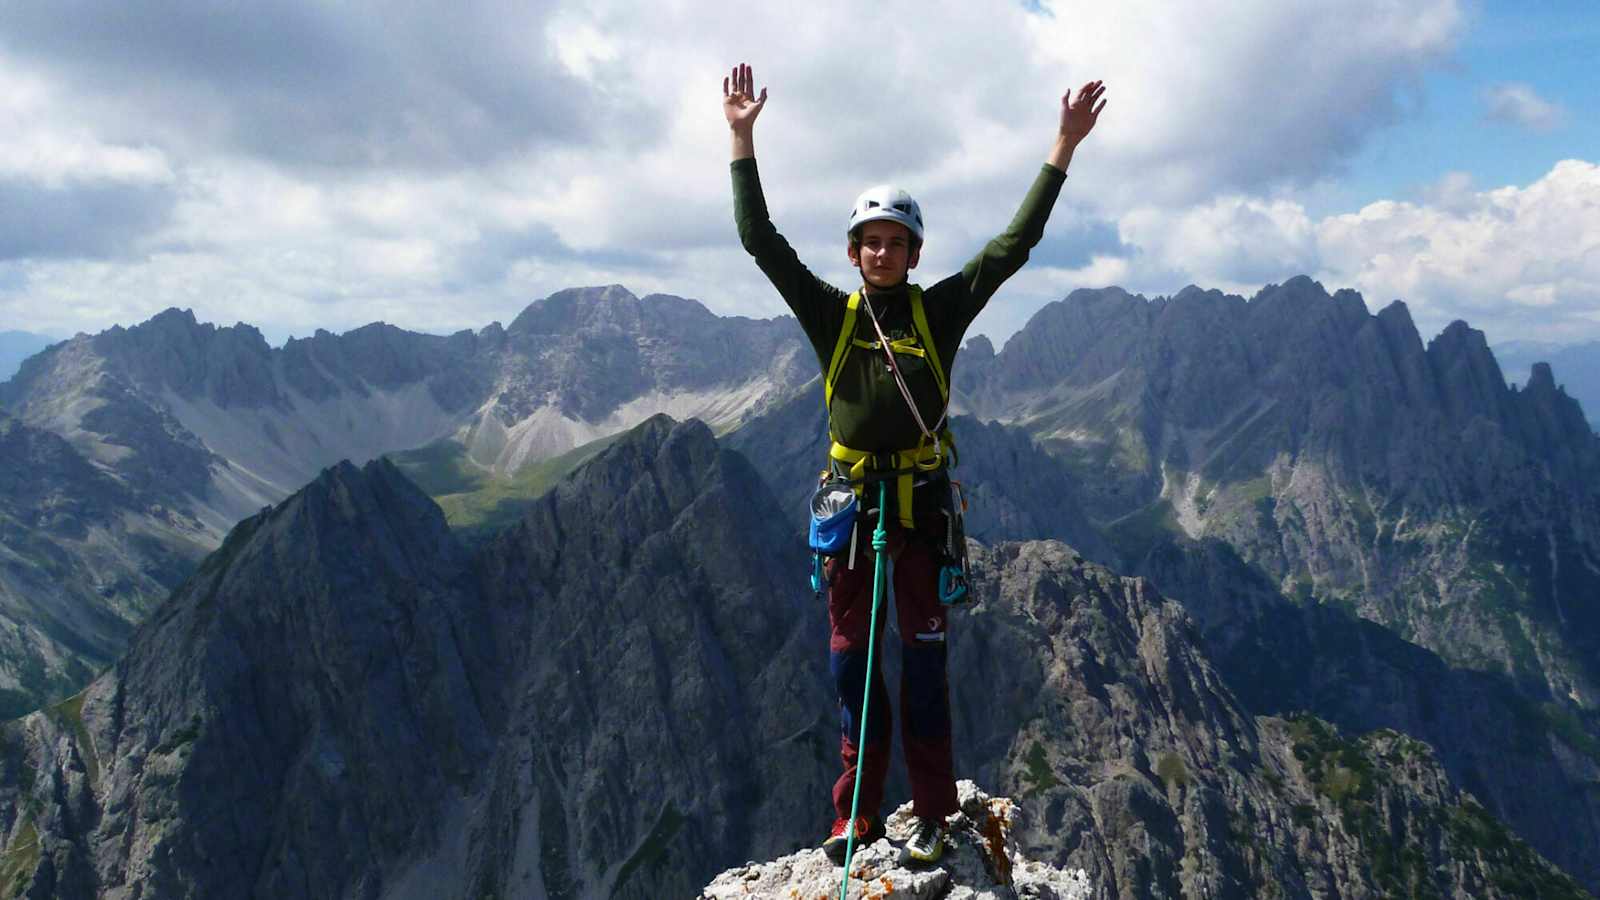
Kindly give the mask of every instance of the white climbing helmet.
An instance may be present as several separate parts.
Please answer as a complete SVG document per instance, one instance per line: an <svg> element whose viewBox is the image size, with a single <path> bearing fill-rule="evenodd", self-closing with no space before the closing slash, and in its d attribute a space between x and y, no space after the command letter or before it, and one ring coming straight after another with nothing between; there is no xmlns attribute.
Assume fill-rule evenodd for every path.
<svg viewBox="0 0 1600 900"><path fill-rule="evenodd" d="M910 194L897 187L885 184L869 188L858 197L851 212L847 233L853 235L859 227L867 222L878 220L889 220L905 225L912 233L914 244L923 241L923 221L920 207Z"/></svg>

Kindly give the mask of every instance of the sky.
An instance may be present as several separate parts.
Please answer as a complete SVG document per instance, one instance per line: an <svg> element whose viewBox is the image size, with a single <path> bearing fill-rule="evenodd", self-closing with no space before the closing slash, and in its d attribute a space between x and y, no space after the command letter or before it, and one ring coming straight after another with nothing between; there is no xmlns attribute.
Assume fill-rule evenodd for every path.
<svg viewBox="0 0 1600 900"><path fill-rule="evenodd" d="M255 324L271 343L380 321L434 334L509 322L528 303L568 287L609 284L694 298L721 315L778 316L786 307L737 242L732 210L721 78L744 61L770 96L754 130L757 159L773 220L815 274L845 289L860 284L845 255L844 222L856 193L892 181L920 200L929 232L915 279L928 284L956 271L1009 221L1051 147L1062 95L1093 78L1106 82L1107 109L1074 158L1042 243L971 327L1001 343L1042 306L1078 289L1117 285L1154 298L1192 284L1247 295L1300 274L1362 293L1371 311L1404 299L1426 340L1456 318L1486 331L1491 342L1600 340L1600 1L1396 0L1076 3L1065 0L821 0L807 5L614 2L363 5L0 1L0 328L64 337L138 322L174 305L206 322Z"/></svg>

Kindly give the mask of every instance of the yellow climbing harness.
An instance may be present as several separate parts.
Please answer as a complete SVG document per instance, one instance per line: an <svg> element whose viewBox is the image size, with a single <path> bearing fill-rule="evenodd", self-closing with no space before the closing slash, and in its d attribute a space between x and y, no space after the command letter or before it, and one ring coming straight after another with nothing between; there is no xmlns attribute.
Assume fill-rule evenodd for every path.
<svg viewBox="0 0 1600 900"><path fill-rule="evenodd" d="M872 452L854 449L835 441L831 444L830 459L839 464L859 495L869 481L895 480L898 516L902 526L913 527L912 496L916 474L938 472L946 463L946 456L956 458L953 438L941 419L934 435L923 434L915 447L892 451ZM889 353L925 358L938 387L943 405L949 407L949 385L927 322L920 287L907 287L915 335L887 342ZM862 340L855 333L862 293L859 289L848 297L844 321L824 381L825 403L831 420L834 387L849 354L855 347L876 351L883 350L883 342Z"/></svg>

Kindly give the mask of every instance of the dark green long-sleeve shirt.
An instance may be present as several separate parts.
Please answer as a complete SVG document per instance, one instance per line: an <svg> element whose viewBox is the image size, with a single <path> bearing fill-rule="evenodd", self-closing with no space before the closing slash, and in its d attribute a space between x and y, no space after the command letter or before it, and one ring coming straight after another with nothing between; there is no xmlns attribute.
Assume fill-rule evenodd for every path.
<svg viewBox="0 0 1600 900"><path fill-rule="evenodd" d="M924 290L924 306L930 332L947 378L966 330L1001 284L1022 266L1039 240L1066 175L1045 163L1008 228L992 240L957 273ZM823 372L827 370L842 327L849 293L822 281L801 263L796 253L770 222L754 157L731 162L736 222L741 242L795 314L811 342ZM834 440L855 449L872 452L914 448L921 435L880 354L857 350L851 353L835 384L829 427ZM925 422L931 427L943 412L943 401L923 359L903 355L896 358ZM866 295L891 341L915 335L905 285L894 290ZM865 314L856 318L857 337L873 341L872 327Z"/></svg>

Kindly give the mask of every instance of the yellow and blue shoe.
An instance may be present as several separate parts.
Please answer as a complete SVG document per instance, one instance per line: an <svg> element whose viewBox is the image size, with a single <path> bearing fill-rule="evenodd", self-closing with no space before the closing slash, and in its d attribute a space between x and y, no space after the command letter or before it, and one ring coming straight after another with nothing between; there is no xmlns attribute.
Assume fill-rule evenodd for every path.
<svg viewBox="0 0 1600 900"><path fill-rule="evenodd" d="M923 863L935 863L942 857L945 845L944 836L944 829L941 823L928 819L918 817L912 834L906 845L907 852L911 860Z"/></svg>

